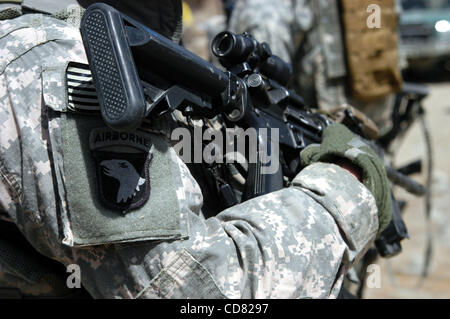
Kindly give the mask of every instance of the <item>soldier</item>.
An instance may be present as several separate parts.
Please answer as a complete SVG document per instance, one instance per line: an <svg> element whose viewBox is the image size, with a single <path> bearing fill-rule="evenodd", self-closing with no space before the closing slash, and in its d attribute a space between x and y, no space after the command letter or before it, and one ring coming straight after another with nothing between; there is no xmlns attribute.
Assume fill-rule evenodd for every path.
<svg viewBox="0 0 450 319"><path fill-rule="evenodd" d="M394 101L394 93L398 91L402 82L399 66L397 39L397 18L398 8L395 0L387 0L375 8L371 1L333 0L329 1L289 0L274 1L270 0L238 0L231 16L229 27L231 31L238 33L249 32L260 42L267 42L275 54L294 65L294 86L304 98L308 106L330 111L342 105L351 105L358 108L376 122L382 134L389 128L389 120ZM371 14L380 14L379 25L372 25Z"/></svg>
<svg viewBox="0 0 450 319"><path fill-rule="evenodd" d="M59 14L22 13L33 11L33 6L15 2L1 5L7 10L0 27L0 217L7 225L17 227L33 248L41 254L79 272L81 282L93 298L332 298L337 296L345 273L390 221L390 194L384 167L372 150L343 126L336 124L326 130L322 144L309 147L301 155L306 168L295 178L291 187L237 205L207 219L202 214L203 196L198 184L165 137L155 129L142 128L134 132L114 132L103 123L91 82L85 54L78 27L82 8L73 5ZM57 295L68 293L39 267L27 264L26 250L19 258L9 237L1 237L0 248L9 254L0 254L0 288L17 288L26 296ZM139 20L141 11L159 17L158 24L150 27L176 40L180 3L176 1L157 2L126 1L105 1ZM24 264L36 270L32 273Z"/></svg>

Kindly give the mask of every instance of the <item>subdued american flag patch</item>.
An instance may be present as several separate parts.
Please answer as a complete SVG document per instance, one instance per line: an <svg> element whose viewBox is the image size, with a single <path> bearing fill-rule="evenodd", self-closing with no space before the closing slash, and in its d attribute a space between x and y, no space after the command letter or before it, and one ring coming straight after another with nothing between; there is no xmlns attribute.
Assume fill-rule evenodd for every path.
<svg viewBox="0 0 450 319"><path fill-rule="evenodd" d="M99 112L100 107L95 87L93 83L91 72L89 68L89 65L85 64L71 62L68 66L66 74L67 87L68 91L68 108L73 111L84 112Z"/></svg>

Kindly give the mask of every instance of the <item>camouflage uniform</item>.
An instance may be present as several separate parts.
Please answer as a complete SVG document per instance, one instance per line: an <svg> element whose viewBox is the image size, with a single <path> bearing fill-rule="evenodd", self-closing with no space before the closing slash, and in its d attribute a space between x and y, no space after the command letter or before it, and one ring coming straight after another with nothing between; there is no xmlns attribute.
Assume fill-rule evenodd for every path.
<svg viewBox="0 0 450 319"><path fill-rule="evenodd" d="M160 147L148 150L168 169L165 173L172 178L167 193L172 187L176 193L175 231L167 235L154 228L150 232L132 233L140 224L128 222L138 213L132 212L124 216L110 215L102 208L98 208L97 214L119 233L119 238L108 233L100 238L106 226L91 222L78 225L74 221L76 216L85 214L81 208L90 198L72 199L77 189L68 178L72 169L69 157L83 156L86 163L79 163L81 174L86 164L95 160L81 149L67 150L64 144L85 140L83 129L68 137L66 129L71 122L81 126L90 121L101 124L100 115L86 115L71 111L65 78L68 62L87 63L78 29L60 20L41 14L30 14L0 23L0 218L16 225L27 239L40 253L65 265L76 264L80 265L82 284L94 298L332 298L337 296L345 273L372 242L378 230L377 208L373 195L347 171L335 165L319 163L307 167L295 179L291 187L245 202L206 220L202 214L202 192L186 166L161 135L148 131L154 144L160 143ZM158 212L158 203L150 201L138 212L152 218L156 210L161 227L167 226L165 211L172 209L163 203L162 210ZM158 193L158 185L152 185L152 192ZM0 276L0 283L8 280L8 276ZM149 174L158 174L151 166ZM120 225L113 224L116 219L122 220ZM88 185L77 190L83 192Z"/></svg>
<svg viewBox="0 0 450 319"><path fill-rule="evenodd" d="M384 131L395 99L393 95L371 102L363 102L353 99L346 82L347 73L344 52L344 45L339 18L337 0L282 0L278 1L268 0L238 0L230 20L230 30L237 33L249 32L259 41L266 41L274 53L294 65L294 88L298 90L308 105L325 110L331 110L343 104L348 104L356 107L368 115Z"/></svg>

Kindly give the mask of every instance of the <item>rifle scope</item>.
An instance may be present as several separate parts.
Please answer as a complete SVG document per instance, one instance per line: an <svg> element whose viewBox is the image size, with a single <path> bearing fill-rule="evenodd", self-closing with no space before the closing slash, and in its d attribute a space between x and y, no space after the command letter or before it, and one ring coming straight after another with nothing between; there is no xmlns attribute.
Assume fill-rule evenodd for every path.
<svg viewBox="0 0 450 319"><path fill-rule="evenodd" d="M229 68L246 62L255 72L260 72L267 77L276 81L283 86L287 85L293 73L292 66L277 56L273 55L268 44L264 42L260 43L247 33L238 35L228 31L224 31L216 35L212 42L211 48L214 55L219 58L222 65Z"/></svg>

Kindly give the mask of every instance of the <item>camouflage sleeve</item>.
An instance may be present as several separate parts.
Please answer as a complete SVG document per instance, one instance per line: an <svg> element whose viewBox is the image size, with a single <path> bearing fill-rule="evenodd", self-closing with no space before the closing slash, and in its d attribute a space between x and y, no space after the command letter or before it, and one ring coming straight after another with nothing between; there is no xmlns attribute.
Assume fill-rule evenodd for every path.
<svg viewBox="0 0 450 319"><path fill-rule="evenodd" d="M329 164L315 164L302 171L297 177L292 187L248 201L225 211L213 218L204 219L199 212L203 198L198 185L178 156L173 158L180 176L177 194L189 221L188 239L182 240L146 241L75 248L62 244L65 223L60 214L68 208L64 193L64 169L62 165L61 140L58 136L60 111L66 89L58 79L58 72L64 71L68 61L86 62L78 30L62 22L39 15L26 15L12 22L0 22L0 183L0 208L6 211L7 219L14 222L38 251L65 264L76 264L80 266L82 283L94 297L117 298L331 298L337 295L344 273L373 239L378 229L376 206L372 194L349 173L339 167Z"/></svg>
<svg viewBox="0 0 450 319"><path fill-rule="evenodd" d="M95 297L168 298L335 298L339 291L343 276L353 262L368 246L375 236L378 228L377 213L375 202L371 193L349 173L338 166L318 163L306 168L295 178L295 186L251 200L222 212L216 217L205 220L196 214L191 213L189 239L184 241L117 245L74 252L74 261L81 266L83 282ZM184 171L185 181L190 184L195 183L184 165L180 161L180 170Z"/></svg>

